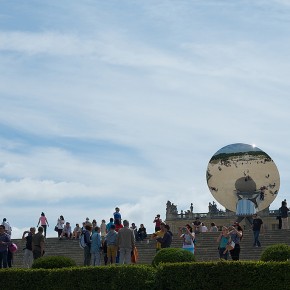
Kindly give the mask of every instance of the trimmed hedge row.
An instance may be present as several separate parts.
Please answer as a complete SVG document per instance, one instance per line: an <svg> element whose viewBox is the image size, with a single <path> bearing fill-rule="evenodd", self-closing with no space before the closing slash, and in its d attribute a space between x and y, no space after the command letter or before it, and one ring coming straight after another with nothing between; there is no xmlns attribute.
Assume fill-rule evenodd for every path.
<svg viewBox="0 0 290 290"><path fill-rule="evenodd" d="M157 269L157 289L177 290L182 289L198 290L205 289L223 289L248 290L253 289L257 290L290 289L290 262L253 262L245 261L241 262L223 261L219 262L180 263L168 264L162 264Z"/></svg>
<svg viewBox="0 0 290 290"><path fill-rule="evenodd" d="M156 268L152 266L143 265L139 265L96 267L80 267L56 269L4 269L0 270L0 280L5 282L9 289L32 289L36 290L65 289L116 289L120 290L124 289L128 290L132 289L136 290L140 289L172 289L176 290L181 289L223 289L248 290L253 289L257 290L290 289L290 262L242 262L222 261L220 262L204 262L161 264Z"/></svg>
<svg viewBox="0 0 290 290"><path fill-rule="evenodd" d="M152 289L156 275L156 271L152 266L138 265L139 266L129 265L127 266L79 267L55 269L16 269L18 268L4 269L0 269L0 281L5 281L5 284L9 289L18 290L33 290L78 289L82 290L97 289L114 289L118 290L123 289Z"/></svg>

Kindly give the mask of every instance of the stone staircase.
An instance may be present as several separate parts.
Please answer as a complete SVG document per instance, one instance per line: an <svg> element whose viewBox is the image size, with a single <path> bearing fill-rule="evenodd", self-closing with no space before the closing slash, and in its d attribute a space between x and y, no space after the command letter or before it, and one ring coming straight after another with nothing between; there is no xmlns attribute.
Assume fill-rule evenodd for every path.
<svg viewBox="0 0 290 290"><path fill-rule="evenodd" d="M262 246L259 248L253 247L253 235L252 231L245 231L241 244L241 249L240 260L259 260L262 252L267 246L279 243L285 243L290 245L290 230L268 230L264 235L260 235L260 239ZM56 238L46 238L46 244L45 255L48 256L56 255L70 257L74 259L78 265L83 265L83 250L80 248L78 240L59 240ZM201 233L196 236L196 249L195 254L197 261L213 261L219 259L217 250L218 244L216 240L220 233ZM139 256L138 264L151 264L153 258L156 252L155 247L156 243L155 240L151 240L149 235L149 239L141 242L135 242L138 250ZM19 239L12 240L17 244L18 250L14 255L14 267L22 267L23 255L23 249L25 246L25 242ZM174 234L173 241L171 246L175 248L182 248L182 240L178 238L178 234Z"/></svg>

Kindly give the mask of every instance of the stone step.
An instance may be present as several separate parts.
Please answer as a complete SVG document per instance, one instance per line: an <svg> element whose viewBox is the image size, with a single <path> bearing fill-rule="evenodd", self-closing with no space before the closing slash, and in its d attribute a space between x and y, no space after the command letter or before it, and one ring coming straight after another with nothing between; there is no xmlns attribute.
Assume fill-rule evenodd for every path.
<svg viewBox="0 0 290 290"><path fill-rule="evenodd" d="M240 260L259 260L263 251L267 246L279 243L285 243L290 245L290 230L283 231L274 230L268 231L259 237L263 247L259 248L253 247L253 233L250 231L245 232L241 244ZM83 265L83 250L80 248L78 240L59 240L56 238L46 238L46 244L45 255L48 256L55 255L71 257L75 260L78 265ZM196 236L196 249L195 253L197 261L210 261L219 259L216 239L220 233L201 233ZM151 264L156 251L156 244L155 240L151 240L149 235L149 239L141 242L136 242L136 246L138 250L139 256L138 264ZM14 255L14 267L22 267L23 263L23 249L25 246L25 241L17 239L12 241L18 245L18 250ZM171 247L178 248L182 248L182 240L174 233Z"/></svg>

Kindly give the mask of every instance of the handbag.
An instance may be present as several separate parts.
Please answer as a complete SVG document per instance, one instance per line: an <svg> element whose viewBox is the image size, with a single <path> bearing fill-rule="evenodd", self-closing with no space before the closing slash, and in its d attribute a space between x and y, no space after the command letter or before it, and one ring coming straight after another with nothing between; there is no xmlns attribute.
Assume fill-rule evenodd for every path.
<svg viewBox="0 0 290 290"><path fill-rule="evenodd" d="M136 263L138 259L138 251L136 247L135 246L131 253L131 261L132 263Z"/></svg>
<svg viewBox="0 0 290 290"><path fill-rule="evenodd" d="M16 244L15 243L11 243L9 246L9 250L11 253L15 253L16 252L18 248Z"/></svg>
<svg viewBox="0 0 290 290"><path fill-rule="evenodd" d="M54 228L54 231L58 232L58 227L56 225Z"/></svg>

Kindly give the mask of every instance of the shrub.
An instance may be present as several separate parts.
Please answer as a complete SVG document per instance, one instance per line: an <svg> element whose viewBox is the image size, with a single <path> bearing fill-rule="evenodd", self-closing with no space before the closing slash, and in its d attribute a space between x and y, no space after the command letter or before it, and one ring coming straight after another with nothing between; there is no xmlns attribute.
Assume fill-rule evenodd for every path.
<svg viewBox="0 0 290 290"><path fill-rule="evenodd" d="M32 268L37 269L43 268L44 269L64 268L67 267L73 267L77 266L75 261L72 259L68 257L60 256L48 256L46 257L42 257L38 259L34 260L32 267Z"/></svg>
<svg viewBox="0 0 290 290"><path fill-rule="evenodd" d="M261 259L263 261L285 261L290 260L290 246L289 246L286 244L278 244L274 245L267 247L263 253L262 252Z"/></svg>
<svg viewBox="0 0 290 290"><path fill-rule="evenodd" d="M152 262L152 265L156 267L157 266L161 263L167 263L186 262L194 262L195 260L195 255L190 252L186 250L178 248L164 248L157 252Z"/></svg>

